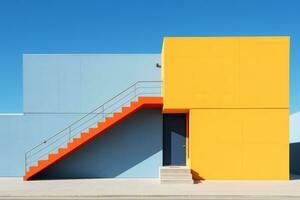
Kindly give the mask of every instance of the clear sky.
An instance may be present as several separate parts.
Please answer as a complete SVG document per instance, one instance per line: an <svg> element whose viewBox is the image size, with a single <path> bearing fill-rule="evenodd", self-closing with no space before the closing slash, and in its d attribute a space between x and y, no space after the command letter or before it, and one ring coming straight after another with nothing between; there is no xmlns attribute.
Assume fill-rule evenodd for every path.
<svg viewBox="0 0 300 200"><path fill-rule="evenodd" d="M291 35L290 72L290 107L291 113L300 112L300 0L293 0L181 0L70 0L0 0L0 113L7 113L22 112L22 53L160 53L163 36L241 36L264 35Z"/></svg>

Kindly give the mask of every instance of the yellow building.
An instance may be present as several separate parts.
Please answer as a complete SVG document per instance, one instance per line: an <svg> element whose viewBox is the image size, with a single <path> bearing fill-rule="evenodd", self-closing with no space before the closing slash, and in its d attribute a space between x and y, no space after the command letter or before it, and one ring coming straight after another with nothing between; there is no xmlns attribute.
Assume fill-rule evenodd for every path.
<svg viewBox="0 0 300 200"><path fill-rule="evenodd" d="M163 100L163 113L188 113L187 156L187 164L191 168L194 179L212 180L216 179L243 180L284 180L289 179L289 37L168 37L164 39L162 54Z"/></svg>

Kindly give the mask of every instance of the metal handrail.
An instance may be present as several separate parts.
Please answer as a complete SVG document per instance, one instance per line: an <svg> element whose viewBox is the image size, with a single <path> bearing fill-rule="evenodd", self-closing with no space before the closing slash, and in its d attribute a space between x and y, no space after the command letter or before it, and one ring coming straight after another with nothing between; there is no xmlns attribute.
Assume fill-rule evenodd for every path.
<svg viewBox="0 0 300 200"><path fill-rule="evenodd" d="M25 172L27 171L27 167L31 164L39 160L39 159L54 150L48 151L32 161L29 160L33 157L47 148L54 144L61 139L67 136L70 139L64 141L57 146L58 147L62 145L75 138L78 134L92 126L94 123L82 129L76 131L74 135L72 132L72 126L77 125L73 130L75 130L79 128L83 125L102 114L103 116L101 120L106 118L110 114L111 114L120 108L140 95L151 94L158 94L157 92L151 93L136 92L140 89L148 89L161 88L161 86L156 86L138 87L139 84L154 83L162 83L162 81L138 81L113 97L106 101L102 104L69 125L65 128L50 137L46 139L41 143L35 146L29 150L25 153ZM133 94L134 92L134 96L124 103L110 112L104 112L108 109L112 108L121 101ZM108 104L112 102L118 98L118 96L122 98L115 102L110 105ZM54 138L56 139L46 146L42 146L48 143ZM87 117L93 115L95 115L85 121L84 121ZM128 94L125 93L129 91L132 89L134 90L128 93ZM127 94L125 96L122 97L120 95ZM101 107L101 111L97 111L100 109ZM79 121L81 123L78 125ZM33 151L38 150L35 152Z"/></svg>

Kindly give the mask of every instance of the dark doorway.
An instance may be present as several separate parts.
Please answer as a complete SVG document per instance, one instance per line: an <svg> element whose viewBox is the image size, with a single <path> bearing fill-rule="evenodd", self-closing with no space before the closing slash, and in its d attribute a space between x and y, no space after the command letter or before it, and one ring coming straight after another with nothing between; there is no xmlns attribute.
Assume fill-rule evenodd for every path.
<svg viewBox="0 0 300 200"><path fill-rule="evenodd" d="M185 166L186 164L186 114L164 114L163 117L163 165L166 166L171 166L169 165L178 166Z"/></svg>

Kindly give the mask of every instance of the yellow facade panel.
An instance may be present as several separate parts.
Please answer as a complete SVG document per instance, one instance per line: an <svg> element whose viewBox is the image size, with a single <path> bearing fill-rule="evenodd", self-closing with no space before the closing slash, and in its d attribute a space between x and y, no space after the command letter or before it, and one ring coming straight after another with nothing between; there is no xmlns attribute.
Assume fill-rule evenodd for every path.
<svg viewBox="0 0 300 200"><path fill-rule="evenodd" d="M239 180L288 179L288 164L289 153L288 146L289 141L288 136L288 120L285 120L288 109L190 109L190 134L189 145L191 169L201 177L208 180L220 179ZM262 162L264 155L266 159Z"/></svg>
<svg viewBox="0 0 300 200"><path fill-rule="evenodd" d="M243 175L243 179L250 180L289 180L289 143L283 144L273 144L267 143L265 144L243 144L243 159L242 163Z"/></svg>
<svg viewBox="0 0 300 200"><path fill-rule="evenodd" d="M277 144L287 144L289 141L289 109L246 109L242 111L243 119L242 124L243 132L242 130L243 136L243 143L250 144L270 144L268 143Z"/></svg>
<svg viewBox="0 0 300 200"><path fill-rule="evenodd" d="M230 115L230 110L226 109L191 109L190 112L190 135L192 142L193 147L192 148L207 144L241 144L243 139L242 135L241 118L237 118L236 115ZM239 112L236 109L232 111Z"/></svg>
<svg viewBox="0 0 300 200"><path fill-rule="evenodd" d="M233 106L237 103L238 75L238 60L236 59L238 55L237 42L234 38L228 40L191 38L166 38L164 42L163 61L164 100L164 108L198 108L199 106L203 107L228 106Z"/></svg>
<svg viewBox="0 0 300 200"><path fill-rule="evenodd" d="M191 168L194 179L215 180L224 180L228 179L233 180L238 180L242 178L242 148L241 144L236 144L234 145L226 143L222 144L201 144L201 145L193 143L192 151L191 164L190 168ZM197 149L195 149L195 145L198 145Z"/></svg>
<svg viewBox="0 0 300 200"><path fill-rule="evenodd" d="M216 37L178 38L165 38L164 41L162 57L164 108L165 110L178 109L203 108L261 108L288 107L288 99L289 43L289 37Z"/></svg>
<svg viewBox="0 0 300 200"><path fill-rule="evenodd" d="M250 37L248 38L239 38L239 56L240 80L239 87L240 107L263 107L273 108L278 107L289 108L289 37Z"/></svg>

